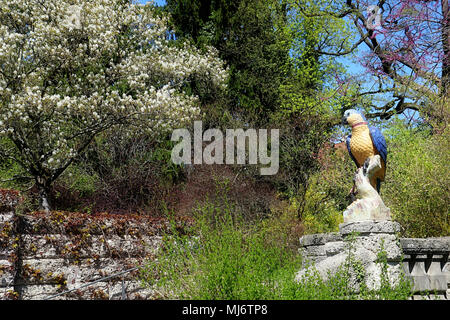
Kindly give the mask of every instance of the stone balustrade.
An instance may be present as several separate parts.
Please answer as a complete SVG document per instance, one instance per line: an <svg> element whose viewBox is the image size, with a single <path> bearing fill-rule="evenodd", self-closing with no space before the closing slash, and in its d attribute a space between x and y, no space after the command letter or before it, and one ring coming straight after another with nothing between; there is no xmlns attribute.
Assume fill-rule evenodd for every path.
<svg viewBox="0 0 450 320"><path fill-rule="evenodd" d="M398 242L401 252L401 256L392 255L388 256L388 260L391 265L399 264L407 277L413 280L413 289L414 293L411 299L419 299L431 297L441 299L449 299L450 295L450 262L449 258L450 248L450 237L440 237L438 238L398 238ZM342 224L339 232L306 235L300 238L300 249L306 257L316 265L324 264L324 261L340 254L345 250L344 241L345 237L349 234L345 229L347 224ZM371 234L370 230L363 230L359 235L364 237ZM373 242L369 245L372 245L377 242Z"/></svg>
<svg viewBox="0 0 450 320"><path fill-rule="evenodd" d="M450 262L449 258L450 248L450 237L442 237L438 238L427 238L423 239L417 238L400 238L400 242L403 252L403 269L406 275L412 279L414 283L415 298L420 298L421 294L425 294L429 293L446 299L450 299Z"/></svg>

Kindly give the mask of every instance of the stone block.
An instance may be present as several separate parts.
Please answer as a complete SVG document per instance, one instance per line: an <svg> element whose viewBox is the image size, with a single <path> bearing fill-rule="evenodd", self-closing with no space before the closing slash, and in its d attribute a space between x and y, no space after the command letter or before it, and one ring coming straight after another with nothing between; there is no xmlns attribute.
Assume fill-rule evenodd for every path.
<svg viewBox="0 0 450 320"><path fill-rule="evenodd" d="M16 299L14 298L18 296L16 295L14 295L14 287L12 286L7 286L5 287L0 287L0 300L11 300Z"/></svg>
<svg viewBox="0 0 450 320"><path fill-rule="evenodd" d="M13 285L14 283L14 274L15 276L14 264L8 260L0 260L0 287L9 287Z"/></svg>
<svg viewBox="0 0 450 320"><path fill-rule="evenodd" d="M307 256L311 257L320 256L326 256L325 246L310 246L305 248L305 252Z"/></svg>
<svg viewBox="0 0 450 320"><path fill-rule="evenodd" d="M325 233L315 234L305 235L301 237L299 241L301 246L307 247L308 246L312 246L323 245L328 242L341 240L341 236L339 233L335 232L336 233Z"/></svg>
<svg viewBox="0 0 450 320"><path fill-rule="evenodd" d="M147 237L143 237L139 239L128 237L110 236L106 237L95 235L89 236L82 240L66 235L54 234L50 235L28 234L22 235L23 249L23 255L27 258L47 258L45 259L75 256L78 258L101 257L136 257L149 255L155 252L162 238L157 236Z"/></svg>
<svg viewBox="0 0 450 320"><path fill-rule="evenodd" d="M19 285L18 288L21 293L21 299L26 300L42 300L49 296L63 291L64 289L60 287L55 284L41 284L37 285ZM67 300L63 295L56 300Z"/></svg>
<svg viewBox="0 0 450 320"><path fill-rule="evenodd" d="M367 236L363 236L357 237L355 241L355 245L362 247L372 252L377 255L383 251L386 255L387 261L400 261L402 256L402 252L397 239L395 235L391 234L386 234L381 233L377 234L371 234Z"/></svg>
<svg viewBox="0 0 450 320"><path fill-rule="evenodd" d="M142 263L141 259L134 258L119 260L108 258L102 258L95 260L89 258L81 259L76 265L65 259L60 258L58 259L27 259L23 261L24 270L28 270L25 278L16 282L19 284L39 284L37 283L47 284L56 282L55 277L62 275L66 280L75 274L74 278L68 286L80 283L89 282L103 278L139 265ZM120 277L128 279L132 278L137 274L133 273L128 273ZM76 268L80 271L75 272Z"/></svg>
<svg viewBox="0 0 450 320"><path fill-rule="evenodd" d="M347 236L353 233L356 233L360 235L371 234L385 233L390 234L394 234L400 231L400 224L392 221L361 221L355 222L343 223L339 225L339 229L340 233L343 237Z"/></svg>
<svg viewBox="0 0 450 320"><path fill-rule="evenodd" d="M14 212L12 211L8 212L6 212L0 213L0 227L1 227L3 223L8 222L12 222L14 218Z"/></svg>
<svg viewBox="0 0 450 320"><path fill-rule="evenodd" d="M0 259L3 260L7 260L12 258L16 253L16 248L14 248L13 243L14 245L14 240L12 239L8 239L8 241L4 243L5 247L1 248L0 246Z"/></svg>
<svg viewBox="0 0 450 320"><path fill-rule="evenodd" d="M334 242L329 242L324 245L324 249L326 253L327 256L332 256L338 254L343 251L345 247L345 243L342 241L332 241Z"/></svg>
<svg viewBox="0 0 450 320"><path fill-rule="evenodd" d="M143 287L139 281L122 281L119 277L119 279L112 281L99 282L88 285L90 283L83 283L73 291L69 292L67 288L59 287L55 285L48 284L44 285L27 285L19 286L19 288L22 293L22 298L25 300L41 300L49 298L52 300L100 300L104 299L113 300L119 300L150 299L155 295L155 291L150 288ZM57 294L58 296L52 297Z"/></svg>

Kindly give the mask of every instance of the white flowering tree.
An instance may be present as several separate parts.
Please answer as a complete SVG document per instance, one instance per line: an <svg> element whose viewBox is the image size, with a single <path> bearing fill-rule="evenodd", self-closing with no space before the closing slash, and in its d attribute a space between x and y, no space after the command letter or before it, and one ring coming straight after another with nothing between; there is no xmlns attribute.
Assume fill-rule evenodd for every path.
<svg viewBox="0 0 450 320"><path fill-rule="evenodd" d="M118 125L148 130L151 134L169 130L191 120L199 114L197 97L184 94L183 87L189 81L200 79L215 88L223 87L227 74L222 62L212 49L203 54L188 44L180 45L168 40L168 31L165 18L157 17L151 5L141 5L122 0L71 1L67 0L0 0L0 137L9 141L0 151L0 157L12 159L21 165L39 189L41 209L49 210L48 193L52 184L61 174L86 148L97 134Z"/></svg>

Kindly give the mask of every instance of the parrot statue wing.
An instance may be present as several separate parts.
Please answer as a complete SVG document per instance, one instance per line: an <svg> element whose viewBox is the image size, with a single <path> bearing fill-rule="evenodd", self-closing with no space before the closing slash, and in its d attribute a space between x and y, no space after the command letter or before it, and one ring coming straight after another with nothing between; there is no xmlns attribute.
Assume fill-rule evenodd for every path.
<svg viewBox="0 0 450 320"><path fill-rule="evenodd" d="M387 146L386 141L383 135L379 129L375 127L369 127L370 134L373 144L384 161L384 163L386 163L387 157Z"/></svg>
<svg viewBox="0 0 450 320"><path fill-rule="evenodd" d="M346 143L347 149L351 158L355 163L358 168L359 166L356 160L351 151L350 143L351 137L351 133L346 139Z"/></svg>

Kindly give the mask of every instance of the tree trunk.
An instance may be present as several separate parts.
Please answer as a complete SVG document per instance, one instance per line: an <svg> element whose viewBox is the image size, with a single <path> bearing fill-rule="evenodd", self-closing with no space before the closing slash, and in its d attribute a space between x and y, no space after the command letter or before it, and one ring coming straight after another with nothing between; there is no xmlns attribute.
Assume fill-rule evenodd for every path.
<svg viewBox="0 0 450 320"><path fill-rule="evenodd" d="M36 184L38 188L39 192L39 209L44 211L47 213L49 212L51 208L50 207L49 200L48 196L50 192L50 188L51 184L49 180L46 179L41 177L37 177L36 180Z"/></svg>

